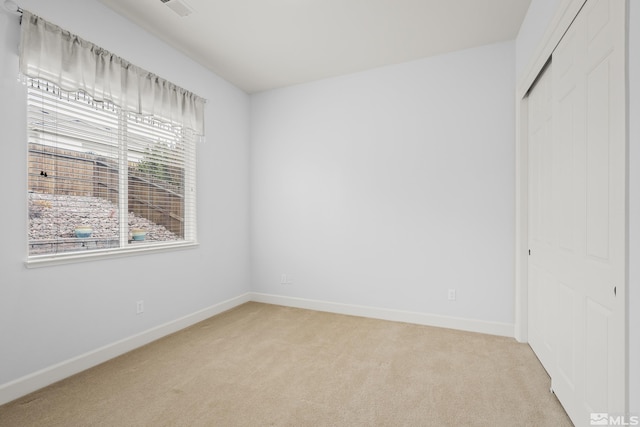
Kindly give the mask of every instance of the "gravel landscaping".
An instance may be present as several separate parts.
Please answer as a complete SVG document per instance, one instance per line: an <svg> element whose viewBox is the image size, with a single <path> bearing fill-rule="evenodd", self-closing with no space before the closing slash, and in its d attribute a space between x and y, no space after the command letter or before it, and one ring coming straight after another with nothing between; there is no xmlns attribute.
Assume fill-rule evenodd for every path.
<svg viewBox="0 0 640 427"><path fill-rule="evenodd" d="M28 200L29 216L29 239L31 248L30 253L34 253L35 241L47 241L59 239L76 239L75 227L82 225L90 226L92 230L91 239L117 240L119 231L118 224L118 207L105 199L87 196L74 196L43 194L30 192ZM158 241L179 240L178 236L161 225L156 224L142 217L136 216L130 211L128 221L129 230L137 228L146 230L145 241Z"/></svg>

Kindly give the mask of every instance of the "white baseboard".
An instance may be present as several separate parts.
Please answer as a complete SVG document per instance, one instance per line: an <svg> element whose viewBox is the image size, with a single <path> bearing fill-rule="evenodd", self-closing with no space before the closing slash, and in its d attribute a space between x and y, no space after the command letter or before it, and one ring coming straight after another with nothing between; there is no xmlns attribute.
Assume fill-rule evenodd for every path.
<svg viewBox="0 0 640 427"><path fill-rule="evenodd" d="M4 384L0 385L0 405L11 401L51 384L104 362L156 340L247 302L251 301L251 293L247 293L222 302L132 336L46 368Z"/></svg>
<svg viewBox="0 0 640 427"><path fill-rule="evenodd" d="M258 293L250 293L252 301L285 306L342 314L423 325L454 329L500 336L514 337L514 324L453 317L422 313L363 306L283 296Z"/></svg>
<svg viewBox="0 0 640 427"><path fill-rule="evenodd" d="M78 356L4 384L0 385L0 405L6 403L104 362L230 309L250 301L321 311L372 318L468 331L510 337L514 337L514 324L484 321L372 307L345 304L316 300L249 292L183 317Z"/></svg>

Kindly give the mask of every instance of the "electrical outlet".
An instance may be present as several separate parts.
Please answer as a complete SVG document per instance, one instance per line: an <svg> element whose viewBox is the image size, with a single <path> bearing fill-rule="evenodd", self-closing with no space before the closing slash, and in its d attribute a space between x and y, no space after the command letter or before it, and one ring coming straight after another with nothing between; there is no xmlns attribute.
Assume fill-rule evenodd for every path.
<svg viewBox="0 0 640 427"><path fill-rule="evenodd" d="M451 301L455 301L456 299L456 290L454 289L449 289L448 292L448 300Z"/></svg>
<svg viewBox="0 0 640 427"><path fill-rule="evenodd" d="M291 285L292 283L290 276L286 274L282 274L281 277L281 284L284 285Z"/></svg>
<svg viewBox="0 0 640 427"><path fill-rule="evenodd" d="M144 301L142 300L136 302L136 314L142 314L144 311Z"/></svg>

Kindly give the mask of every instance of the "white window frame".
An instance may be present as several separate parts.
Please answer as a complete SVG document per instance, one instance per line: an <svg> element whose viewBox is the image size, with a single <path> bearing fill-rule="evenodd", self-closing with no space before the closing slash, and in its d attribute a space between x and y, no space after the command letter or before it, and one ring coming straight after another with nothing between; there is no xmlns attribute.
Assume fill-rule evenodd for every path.
<svg viewBox="0 0 640 427"><path fill-rule="evenodd" d="M132 113L120 109L118 113L120 127L118 139L119 189L118 193L119 219L119 247L115 248L97 249L34 255L29 255L28 245L31 243L27 237L27 255L25 264L28 268L32 268L97 260L126 257L143 254L190 249L198 246L196 220L196 144L195 140L187 146L192 152L188 153L184 166L184 203L183 207L184 219L184 232L181 240L171 241L146 242L142 245L128 245L129 235L128 224L128 157L127 138L123 136L127 120L125 116ZM31 102L27 99L27 110ZM24 147L28 150L29 140ZM27 152L27 163L30 156Z"/></svg>

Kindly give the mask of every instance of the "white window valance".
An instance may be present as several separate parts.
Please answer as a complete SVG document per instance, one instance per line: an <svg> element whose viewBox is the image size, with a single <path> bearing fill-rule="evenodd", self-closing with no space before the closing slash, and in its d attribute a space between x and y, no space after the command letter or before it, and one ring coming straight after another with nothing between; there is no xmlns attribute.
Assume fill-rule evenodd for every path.
<svg viewBox="0 0 640 427"><path fill-rule="evenodd" d="M128 111L147 116L152 116L180 124L204 136L204 99L161 78L29 12L24 10L22 15L20 58L20 73L28 77L49 81L65 91L72 92L85 92L96 101L109 101Z"/></svg>

